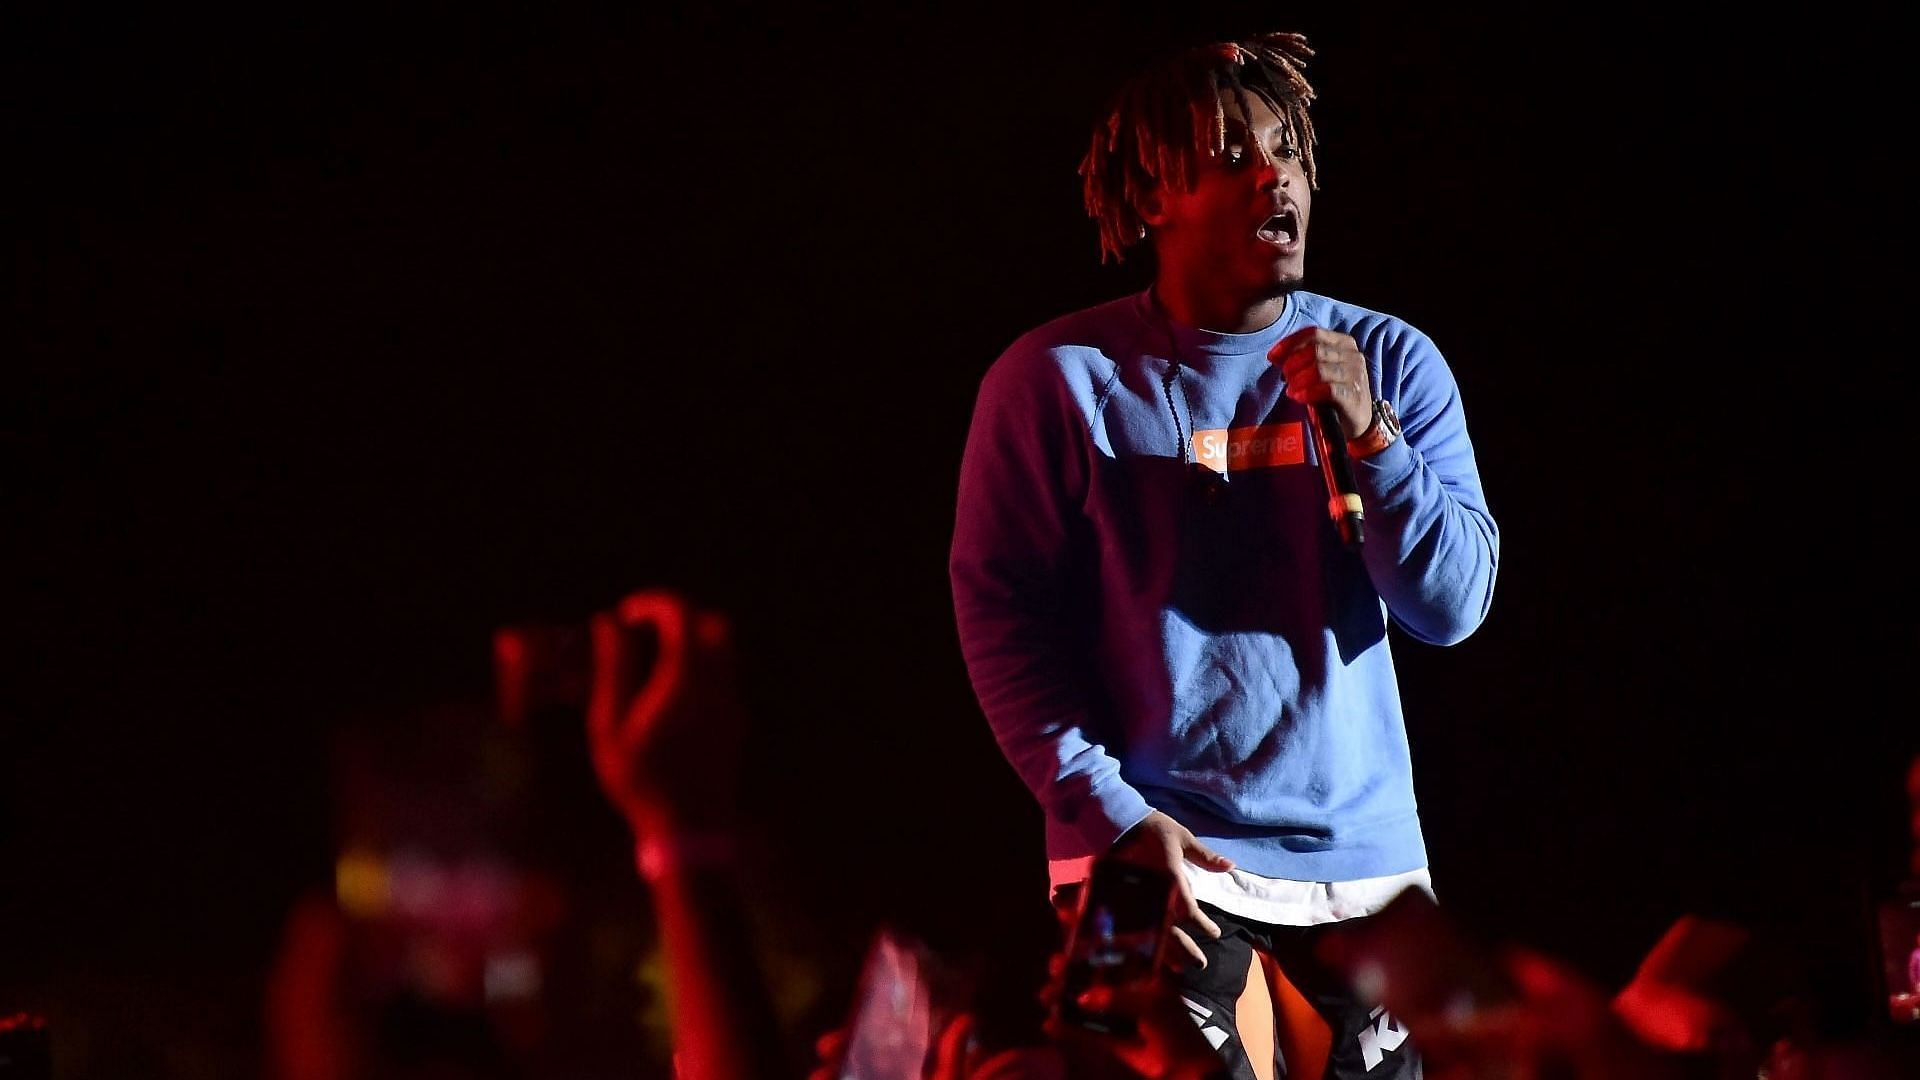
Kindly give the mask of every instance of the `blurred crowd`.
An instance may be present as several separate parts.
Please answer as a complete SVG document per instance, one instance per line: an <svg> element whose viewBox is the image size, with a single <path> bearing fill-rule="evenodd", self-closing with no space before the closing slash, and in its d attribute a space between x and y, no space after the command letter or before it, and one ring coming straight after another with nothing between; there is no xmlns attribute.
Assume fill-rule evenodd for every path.
<svg viewBox="0 0 1920 1080"><path fill-rule="evenodd" d="M1220 1059L1165 979L1095 986L1078 1005L1134 1019L1121 1030L1072 1022L1087 1010L1060 1010L1061 974L1077 908L1034 897L1050 926L1029 956L975 956L934 947L899 925L877 927L839 1021L798 1032L753 924L737 765L747 729L729 620L668 590L630 594L572 634L549 628L504 628L496 639L498 732L524 731L542 707L573 705L591 774L578 787L616 809L628 832L587 841L632 850L632 875L648 918L665 1007L655 1019L666 1073L687 1080L793 1077L864 1080L1220 1076ZM1796 1080L1920 1076L1909 1019L1920 973L1889 945L1888 1014L1863 1024L1839 1019L1756 928L1683 912L1645 954L1625 986L1605 986L1562 960L1517 942L1476 942L1437 907L1385 942L1333 938L1333 947L1412 954L1424 964L1344 962L1419 1049L1432 1078L1612 1077ZM540 1022L518 1007L538 998L540 944L559 920L539 881L517 881L476 861L422 896L382 822L410 821L415 849L451 850L450 835L429 843L417 823L439 819L391 800L419 797L419 768L402 796L377 782L346 803L359 809L345 828L336 895L293 915L273 997L271 1070L276 1080L316 1080L352 1076L531 1076ZM360 1031L340 1012L343 928L382 909L385 916L438 922L433 933L412 932L412 959L389 954L385 977L386 1033ZM1271 1076L1318 1076L1312 1012L1288 1007L1281 983L1248 998L1276 1051ZM1906 946L1920 933L1920 894L1906 910L1889 903L1886 933ZM390 1003L413 971L413 1029ZM420 940L466 942L421 969ZM1920 851L1920 760L1911 773L1916 853ZM427 725L425 744L444 757L449 730ZM498 840L509 832L468 822L451 827ZM525 842L543 844L536 819L522 821ZM602 914L614 925L630 896Z"/></svg>
<svg viewBox="0 0 1920 1080"><path fill-rule="evenodd" d="M302 898L288 914L265 994L263 1073L272 1080L667 1077L683 1080L986 1080L1225 1076L1220 1057L1166 978L1145 977L1069 990L1062 976L1081 908L1037 893L1030 907L1036 932L1007 927L1008 949L987 953L931 943L899 924L874 927L845 997L818 1004L823 985L769 948L764 916L780 899L756 894L738 768L748 727L729 619L669 590L631 594L575 627L506 627L496 636L492 700L370 714L344 723L333 763L335 803L333 887ZM1884 898L1880 912L1884 1014L1841 1016L1757 927L1682 912L1617 987L1522 942L1480 942L1424 894L1403 896L1406 920L1370 920L1375 932L1330 937L1326 956L1380 1005L1383 1038L1411 1039L1433 1080L1549 1078L1679 1080L1877 1080L1920 1076L1920 884ZM1326 1038L1274 969L1256 964L1239 1025L1273 1057L1259 1062L1262 1080L1319 1076ZM56 1077L58 1036L40 1016L0 1016L0 1079ZM1920 758L1909 771L1914 883L1920 882ZM1085 1016L1126 1017L1125 1025L1084 1023Z"/></svg>

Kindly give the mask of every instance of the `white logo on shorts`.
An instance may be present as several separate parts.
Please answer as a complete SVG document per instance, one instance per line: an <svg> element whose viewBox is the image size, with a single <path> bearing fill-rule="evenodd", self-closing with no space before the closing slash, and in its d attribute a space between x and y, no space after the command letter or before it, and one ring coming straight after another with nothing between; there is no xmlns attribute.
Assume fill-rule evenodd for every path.
<svg viewBox="0 0 1920 1080"><path fill-rule="evenodd" d="M1407 1032L1381 1007L1376 1007L1370 1015L1371 1023L1359 1031L1358 1036L1365 1068L1369 1071L1383 1061L1386 1053L1397 1049L1407 1039Z"/></svg>

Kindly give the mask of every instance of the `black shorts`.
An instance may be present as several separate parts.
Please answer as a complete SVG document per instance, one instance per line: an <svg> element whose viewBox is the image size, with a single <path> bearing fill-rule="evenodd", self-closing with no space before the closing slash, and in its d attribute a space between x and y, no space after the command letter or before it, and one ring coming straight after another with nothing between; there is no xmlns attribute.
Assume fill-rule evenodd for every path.
<svg viewBox="0 0 1920 1080"><path fill-rule="evenodd" d="M1255 1075L1235 1025L1236 1005L1246 986L1255 949L1271 957L1288 980L1330 1027L1331 1041L1325 1077L1329 1080L1419 1080L1423 1073L1419 1056L1401 1024L1377 1005L1371 1006L1356 996L1344 979L1317 959L1314 948L1330 927L1274 925L1243 918L1203 902L1201 908L1223 931L1219 940L1193 935L1208 959L1207 967L1183 971L1177 983L1193 1017L1228 1062L1234 1080L1254 1080ZM1277 1061L1274 1074L1292 1080L1314 1080L1289 1074L1283 1061Z"/></svg>
<svg viewBox="0 0 1920 1080"><path fill-rule="evenodd" d="M1332 1037L1324 1080L1419 1080L1424 1075L1421 1060L1404 1027L1389 1014L1357 997L1342 977L1316 959L1315 948L1330 926L1305 927L1270 924L1243 918L1202 901L1201 908L1222 929L1219 940L1193 935L1208 959L1206 968L1186 970L1176 982L1192 1018L1225 1059L1234 1080L1257 1080L1236 1026L1236 1006L1245 988L1256 949L1272 958L1290 983L1327 1023ZM1078 885L1064 885L1053 897L1057 908L1069 910L1077 898ZM1290 1074L1283 1060L1276 1060L1274 1074L1287 1080L1321 1080Z"/></svg>

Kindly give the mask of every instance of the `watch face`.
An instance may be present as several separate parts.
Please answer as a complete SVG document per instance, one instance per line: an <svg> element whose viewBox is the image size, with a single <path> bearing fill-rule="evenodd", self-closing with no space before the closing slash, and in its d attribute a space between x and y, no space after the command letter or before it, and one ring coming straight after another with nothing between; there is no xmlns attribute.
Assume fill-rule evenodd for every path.
<svg viewBox="0 0 1920 1080"><path fill-rule="evenodd" d="M1348 442L1349 455L1360 457L1368 457L1385 449L1400 438L1401 430L1397 415L1390 402L1383 399L1375 399L1372 411L1372 421L1362 434Z"/></svg>

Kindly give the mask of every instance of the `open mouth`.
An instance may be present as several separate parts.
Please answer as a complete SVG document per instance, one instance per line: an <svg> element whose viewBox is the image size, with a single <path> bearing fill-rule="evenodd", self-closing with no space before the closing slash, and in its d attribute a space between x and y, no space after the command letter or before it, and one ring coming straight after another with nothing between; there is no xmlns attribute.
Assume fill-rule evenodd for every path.
<svg viewBox="0 0 1920 1080"><path fill-rule="evenodd" d="M1257 234L1262 240L1284 246L1293 243L1299 234L1297 220L1293 211L1289 209L1269 217L1257 230Z"/></svg>

